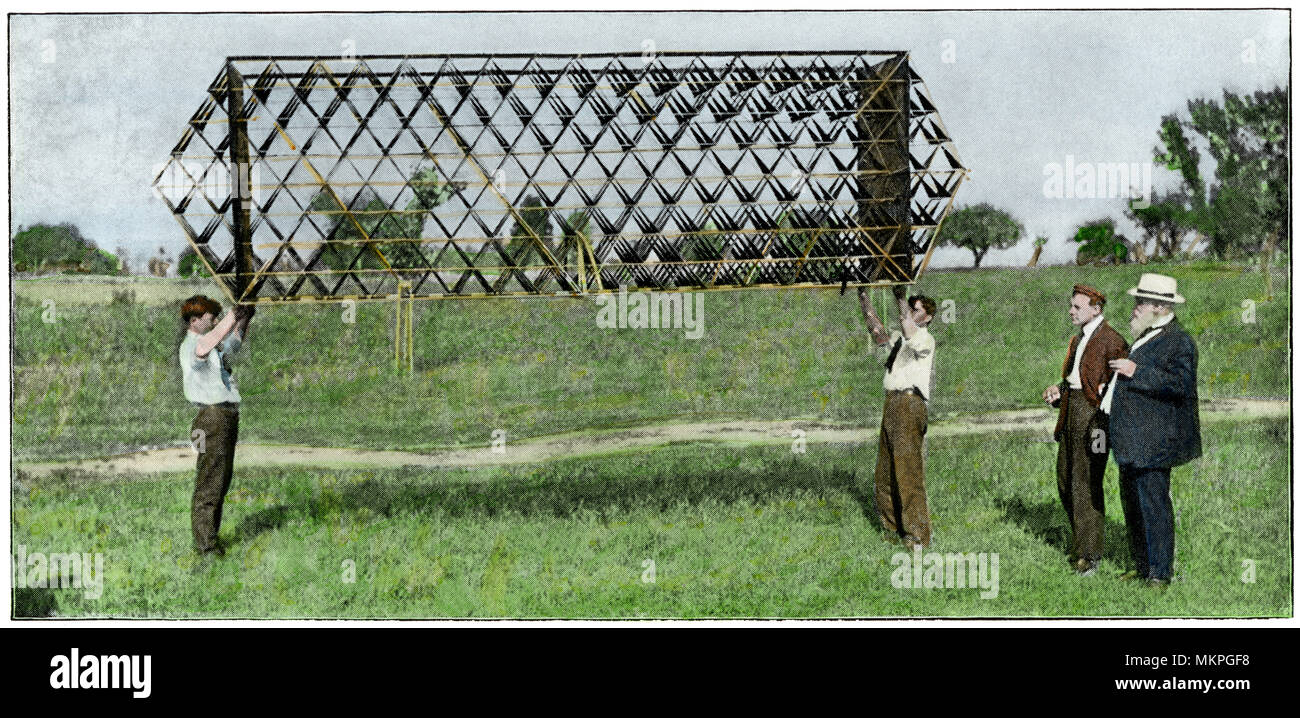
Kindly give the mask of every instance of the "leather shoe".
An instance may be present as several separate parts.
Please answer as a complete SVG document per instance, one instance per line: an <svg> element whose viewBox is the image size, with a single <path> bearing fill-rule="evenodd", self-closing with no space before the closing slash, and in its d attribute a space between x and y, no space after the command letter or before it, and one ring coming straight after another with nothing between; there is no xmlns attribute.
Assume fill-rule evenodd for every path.
<svg viewBox="0 0 1300 718"><path fill-rule="evenodd" d="M202 557L206 557L210 556L220 558L225 556L225 548L219 543L217 543L212 546L207 548L197 550L198 555Z"/></svg>

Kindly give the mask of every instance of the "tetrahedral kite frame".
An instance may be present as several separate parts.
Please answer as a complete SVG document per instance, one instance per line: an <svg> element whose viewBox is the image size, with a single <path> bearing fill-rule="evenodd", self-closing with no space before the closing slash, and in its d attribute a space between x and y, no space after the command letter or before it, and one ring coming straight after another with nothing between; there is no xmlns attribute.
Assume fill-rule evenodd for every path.
<svg viewBox="0 0 1300 718"><path fill-rule="evenodd" d="M228 58L153 184L229 300L242 303L592 294L626 288L671 291L914 283L928 263L937 231L966 172L923 83L910 67L906 51L737 53L416 55L345 58L270 56Z"/></svg>

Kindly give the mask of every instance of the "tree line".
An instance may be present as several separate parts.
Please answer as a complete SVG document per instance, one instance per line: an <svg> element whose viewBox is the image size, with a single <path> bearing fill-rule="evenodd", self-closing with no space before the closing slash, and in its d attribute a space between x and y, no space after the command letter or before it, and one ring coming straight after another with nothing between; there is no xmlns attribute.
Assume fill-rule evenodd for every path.
<svg viewBox="0 0 1300 718"><path fill-rule="evenodd" d="M1269 262L1276 248L1289 249L1288 88L1276 87L1271 90L1241 95L1225 90L1222 101L1200 98L1188 101L1186 115L1171 114L1163 117L1157 133L1159 143L1152 150L1154 164L1177 175L1178 187L1162 195L1153 190L1151 197L1130 200L1123 214L1137 226L1142 236L1133 240L1116 233L1115 218L1104 217L1081 223L1069 239L1078 245L1078 263L1117 262L1178 257L1201 251L1221 260L1261 255ZM972 251L976 268L990 249L1006 249L1016 245L1024 235L1023 225L1008 211L983 203L954 210L946 219L936 237L937 246L956 246ZM1215 162L1213 176L1205 177L1201 168L1202 150ZM1047 238L1038 237L1032 266L1036 261Z"/></svg>
<svg viewBox="0 0 1300 718"><path fill-rule="evenodd" d="M1152 153L1155 165L1176 175L1177 188L1129 202L1123 213L1142 234L1133 240L1117 233L1115 219L1105 216L1080 224L1069 239L1078 245L1077 259L1081 264L1179 257L1201 251L1222 260L1261 254L1269 262L1275 249L1289 250L1289 86L1240 95L1224 89L1222 101L1200 98L1188 101L1186 113L1163 116ZM331 189L320 190L308 204L315 225L333 244L366 248L360 257L328 245L315 266L338 270L384 267L381 255L408 265L418 245L405 240L422 239L429 213L463 188L439 177L433 167L421 167L408 183L414 193L402 212L390 209L372 190L365 189L346 203ZM130 273L122 249L116 255L99 248L70 223L20 228L12 241L12 264L16 272ZM502 239L518 264L527 264L536 244L519 240L536 236L561 263L589 242L591 218L581 210L556 218L558 236L552 237L551 212L536 196L525 196L508 236ZM945 219L935 239L937 246L957 246L972 252L977 269L990 250L1012 248L1026 236L1023 224L1008 210L981 203L956 209ZM177 258L177 272L182 278L207 274L205 265L188 245ZM163 255L150 260L150 274L166 273L169 263ZM1215 162L1211 177L1202 173L1202 151ZM1039 235L1031 265L1035 264L1048 238Z"/></svg>
<svg viewBox="0 0 1300 718"><path fill-rule="evenodd" d="M29 228L22 228L13 236L11 260L14 271L21 273L75 273L116 274L123 273L124 266L118 256L97 247L96 243L84 237L74 224L64 223L55 225L37 224Z"/></svg>

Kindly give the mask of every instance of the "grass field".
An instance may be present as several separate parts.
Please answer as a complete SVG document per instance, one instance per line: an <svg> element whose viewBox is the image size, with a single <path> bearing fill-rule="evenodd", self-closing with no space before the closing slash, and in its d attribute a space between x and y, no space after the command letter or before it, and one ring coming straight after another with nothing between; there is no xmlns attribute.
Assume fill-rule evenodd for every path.
<svg viewBox="0 0 1300 718"><path fill-rule="evenodd" d="M592 300L561 299L416 302L415 375L399 378L392 373L392 305L357 305L355 323L345 323L339 305L269 307L259 312L236 372L244 400L240 437L242 441L407 450L486 445L498 428L513 439L585 429L690 419L737 418L811 418L870 425L879 420L881 368L868 356L870 340L854 298L830 290L711 292L703 295L704 335L691 341L682 330L597 329ZM933 329L938 343L932 416L1039 406L1042 388L1057 378L1072 328L1065 311L1072 283L1089 282L1114 298L1108 316L1126 334L1130 299L1122 294L1146 270L1174 274L1189 303L1178 312L1199 344L1201 396L1290 396L1289 289L1285 273L1275 276L1275 300L1264 303L1260 274L1230 265L1197 264L930 273L921 286L942 303ZM64 303L68 284L40 284L53 295L53 323L39 292L18 282L14 343L13 452L18 461L74 459L186 442L194 410L182 399L176 349L181 338L177 302ZM195 284L160 285L149 296L189 295ZM1257 301L1254 324L1242 322L1243 300ZM79 297L112 297L92 283Z"/></svg>
<svg viewBox="0 0 1300 718"><path fill-rule="evenodd" d="M210 291L219 296L219 292L210 282L201 279L187 280L137 276L59 275L32 279L21 279L14 282L14 294L22 300L40 305L44 300L52 300L57 305L102 305L112 303L116 294L120 299L151 306L172 305L179 306L180 302L196 293Z"/></svg>
<svg viewBox="0 0 1300 718"><path fill-rule="evenodd" d="M809 445L807 455L774 446L720 451L706 444L680 445L642 453L526 466L440 471L253 470L238 473L221 530L231 552L215 563L196 565L188 544L190 473L117 482L57 477L21 487L14 495L14 543L31 552L71 551L104 554L103 595L90 600L74 589L17 591L18 615L146 617L450 617L1205 616L1291 616L1288 421L1224 422L1206 428L1204 458L1173 471L1173 501L1178 514L1176 580L1165 594L1115 580L1128 560L1113 463L1107 478L1106 553L1098 574L1080 579L1064 560L1068 530L1054 488L1055 445L1042 436L954 437L929 441L927 473L937 552L998 554L997 597L980 598L981 590L896 588L891 582L896 548L882 541L868 486L875 445ZM1244 582L1248 560L1254 568L1253 582Z"/></svg>
<svg viewBox="0 0 1300 718"><path fill-rule="evenodd" d="M806 455L781 446L725 447L703 435L654 449L514 465L457 469L240 469L227 503L223 537L232 547L226 559L196 566L188 533L193 471L120 480L64 473L42 480L14 477L12 542L30 552L89 552L105 557L103 595L93 600L72 589L18 589L15 612L34 616L205 617L1290 616L1290 420L1207 422L1204 458L1174 472L1178 549L1175 585L1164 595L1114 580L1128 559L1113 465L1108 478L1107 554L1098 575L1079 580L1065 565L1067 525L1054 488L1055 445L1044 431L929 438L927 474L938 552L999 556L996 598L971 588L913 589L893 586L895 548L883 542L867 486L875 458L874 439L862 444L808 444ZM689 340L683 330L598 330L594 301L566 299L417 302L415 374L401 378L392 372L392 305L359 304L352 324L335 305L269 307L259 312L237 371L242 397L240 441L405 450L486 446L498 428L512 441L528 437L675 421L810 419L871 428L879 422L881 376L855 298L831 290L705 293L703 337ZM1071 284L1086 281L1111 295L1110 321L1126 333L1130 300L1122 294L1146 270L1173 274L1189 302L1178 313L1198 343L1201 397L1290 397L1289 287L1285 273L1274 276L1275 299L1264 302L1261 276L1233 265L1203 264L930 273L922 288L940 302L932 421L981 412L1041 406L1040 392L1057 377L1072 328L1065 313ZM77 459L187 441L194 410L182 398L177 360L179 298L200 290L194 284L149 282L150 290L126 295L117 284L19 284L14 311L12 453L17 462Z"/></svg>

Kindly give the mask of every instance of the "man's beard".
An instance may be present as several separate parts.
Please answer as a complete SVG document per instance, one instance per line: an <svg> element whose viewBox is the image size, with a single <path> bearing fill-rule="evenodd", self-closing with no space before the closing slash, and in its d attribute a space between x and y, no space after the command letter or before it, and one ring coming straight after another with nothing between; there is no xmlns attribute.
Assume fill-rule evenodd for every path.
<svg viewBox="0 0 1300 718"><path fill-rule="evenodd" d="M1138 317L1130 320L1130 327L1132 336L1136 339L1144 332L1159 318L1157 314L1153 312L1148 312Z"/></svg>

